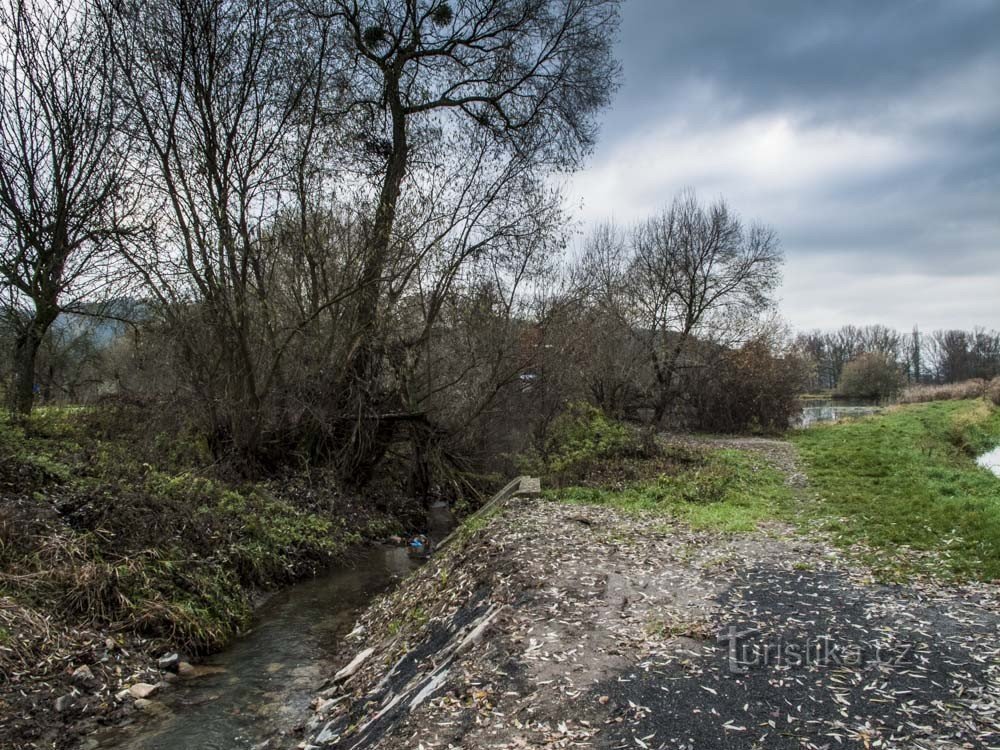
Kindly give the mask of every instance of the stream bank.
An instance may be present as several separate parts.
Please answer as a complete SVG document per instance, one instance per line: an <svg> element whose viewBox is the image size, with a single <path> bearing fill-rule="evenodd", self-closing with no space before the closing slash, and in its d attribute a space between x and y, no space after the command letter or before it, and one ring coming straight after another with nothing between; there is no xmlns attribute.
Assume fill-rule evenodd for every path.
<svg viewBox="0 0 1000 750"><path fill-rule="evenodd" d="M360 549L347 563L269 595L255 613L253 627L227 648L198 665L199 678L175 680L152 697L152 703L143 704L141 719L130 726L112 728L88 738L82 747L110 750L171 750L175 748L198 748L202 750L247 750L260 747L282 747L292 744L314 697L316 685L329 674L340 655L337 648L363 608L381 594L397 585L422 563L402 545L379 544ZM442 540L454 526L447 504L432 505L426 529L429 539Z"/></svg>
<svg viewBox="0 0 1000 750"><path fill-rule="evenodd" d="M134 699L160 701L139 685L155 685L168 677L158 669L158 657L172 651L198 659L226 647L251 626L261 592L278 591L347 561L362 542L421 528L426 510L402 491L399 477L388 471L362 492L341 486L330 471L295 472L267 478L250 479L213 460L202 438L186 431L154 433L148 407L41 408L27 421L0 420L0 747L69 750L105 726L135 719Z"/></svg>

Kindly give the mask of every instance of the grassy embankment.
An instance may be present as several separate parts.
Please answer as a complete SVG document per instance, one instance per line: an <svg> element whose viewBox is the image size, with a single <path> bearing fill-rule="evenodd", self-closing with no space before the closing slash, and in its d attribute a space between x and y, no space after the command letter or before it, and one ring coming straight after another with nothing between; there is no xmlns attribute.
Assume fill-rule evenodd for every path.
<svg viewBox="0 0 1000 750"><path fill-rule="evenodd" d="M328 485L299 478L265 484L237 481L214 465L203 442L193 436L148 435L144 414L108 410L42 409L25 426L0 419L0 598L0 641L17 639L23 660L32 660L32 651L46 648L42 634L26 632L40 616L71 625L87 625L151 639L150 648L176 647L197 655L220 647L248 622L255 591L294 579L334 560L363 535L384 531L387 517L360 512Z"/></svg>
<svg viewBox="0 0 1000 750"><path fill-rule="evenodd" d="M598 413L578 406L556 424L543 454L527 461L524 469L542 475L547 499L569 503L609 505L629 512L656 513L688 523L694 528L733 532L751 532L764 520L787 517L791 511L793 495L782 474L760 455L740 450L702 448L690 445L663 445L651 435L636 434L631 428L610 421Z"/></svg>
<svg viewBox="0 0 1000 750"><path fill-rule="evenodd" d="M749 532L766 520L784 520L824 532L843 547L854 548L885 580L900 580L918 572L945 578L988 580L1000 578L1000 481L975 464L975 456L1000 444L1000 409L981 399L896 407L879 416L790 432L809 480L809 489L797 492L785 484L784 476L759 455L747 451L670 447L646 450L627 428L596 416L570 418L558 425L546 455L527 467L545 475L549 500L610 505L630 512L654 512L701 527L726 532Z"/></svg>
<svg viewBox="0 0 1000 750"><path fill-rule="evenodd" d="M806 505L807 516L843 546L859 545L868 561L887 579L901 579L916 572L963 579L993 580L1000 577L1000 481L974 462L975 456L1000 444L1000 410L983 400L945 401L892 408L884 415L792 433L816 497Z"/></svg>

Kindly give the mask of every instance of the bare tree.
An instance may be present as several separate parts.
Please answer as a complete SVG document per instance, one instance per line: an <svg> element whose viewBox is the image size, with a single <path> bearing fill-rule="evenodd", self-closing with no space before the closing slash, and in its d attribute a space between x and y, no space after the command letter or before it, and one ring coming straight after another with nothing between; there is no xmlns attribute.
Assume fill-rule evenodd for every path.
<svg viewBox="0 0 1000 750"><path fill-rule="evenodd" d="M204 410L211 442L217 453L232 453L251 462L258 458L269 426L266 416L272 395L281 392L285 357L308 325L350 290L349 267L322 259L327 240L348 238L338 261L347 254L353 230L329 209L322 165L318 160L333 130L331 117L322 122L319 113L336 86L327 79L330 50L329 24L302 13L293 1L267 0L252 3L209 0L158 0L139 2L100 2L102 19L115 42L108 50L120 67L120 93L128 105L130 123L149 149L151 168L145 178L150 213L158 217L158 242L130 255L175 331L194 395ZM294 290L294 297L276 301L282 283Z"/></svg>
<svg viewBox="0 0 1000 750"><path fill-rule="evenodd" d="M590 398L608 414L621 417L634 413L649 389L649 361L643 346L632 331L629 297L626 293L630 256L627 234L612 223L603 223L594 228L585 239L582 256L572 271L572 298L577 302L571 307L573 336L566 337L576 345L569 347L568 361L582 380Z"/></svg>
<svg viewBox="0 0 1000 750"><path fill-rule="evenodd" d="M510 0L452 3L441 0L328 0L314 4L316 14L334 20L343 31L346 67L353 71L349 107L357 152L349 159L372 164L373 208L361 270L362 291L357 307L356 346L352 347L350 375L359 385L378 381L380 364L375 344L385 289L401 249L398 220L408 192L440 162L442 140L464 155L466 172L475 173L486 165L500 165L493 188L478 194L474 212L497 203L520 182L529 187L538 170L574 168L593 144L596 132L595 113L610 100L618 70L611 56L612 35L617 27L619 0ZM346 383L342 391L370 393L369 389Z"/></svg>
<svg viewBox="0 0 1000 750"><path fill-rule="evenodd" d="M639 225L632 234L629 264L623 286L632 333L642 341L654 374L654 418L658 423L677 399L676 379L682 370L700 367L698 346L736 346L752 336L762 313L772 305L771 295L779 282L780 254L775 232L765 225L745 225L722 200L708 206L701 206L691 191L676 198L667 210Z"/></svg>
<svg viewBox="0 0 1000 750"><path fill-rule="evenodd" d="M48 329L63 310L83 309L79 304L106 288L116 275L112 250L129 235L133 200L126 188L124 164L128 153L119 128L119 105L114 93L114 68L102 54L101 29L87 8L61 0L13 0L0 7L0 292L5 315L14 331L12 409L26 415L34 406L35 358Z"/></svg>

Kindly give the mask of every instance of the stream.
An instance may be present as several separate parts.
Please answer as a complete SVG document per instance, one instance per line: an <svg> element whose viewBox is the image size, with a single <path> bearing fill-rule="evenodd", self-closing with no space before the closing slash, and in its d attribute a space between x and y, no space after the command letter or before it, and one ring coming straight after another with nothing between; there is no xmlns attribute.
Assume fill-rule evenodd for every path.
<svg viewBox="0 0 1000 750"><path fill-rule="evenodd" d="M205 676L176 682L155 696L164 708L160 716L140 716L136 724L112 729L90 739L85 748L164 750L195 748L202 750L246 750L257 747L278 748L294 744L288 735L308 718L312 699L332 672L338 644L367 604L378 595L389 590L421 563L408 555L406 547L379 545L362 549L349 566L340 567L291 586L269 597L255 613L253 628L224 650L199 665ZM448 507L432 506L428 522L430 539L439 540L454 526Z"/></svg>
<svg viewBox="0 0 1000 750"><path fill-rule="evenodd" d="M1000 477L1000 445L998 447L978 457L977 462L978 465L989 470L998 477Z"/></svg>

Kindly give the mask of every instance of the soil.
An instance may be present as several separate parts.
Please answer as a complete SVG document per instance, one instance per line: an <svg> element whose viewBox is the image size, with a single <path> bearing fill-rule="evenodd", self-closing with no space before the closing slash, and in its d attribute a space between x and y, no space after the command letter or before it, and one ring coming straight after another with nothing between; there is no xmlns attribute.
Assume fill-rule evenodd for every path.
<svg viewBox="0 0 1000 750"><path fill-rule="evenodd" d="M1000 746L1000 645L1000 587L984 584L957 586L923 581L887 587L876 582L870 572L819 538L807 538L775 522L750 535L728 535L696 530L660 517L627 514L608 508L563 505L541 499L515 499L367 611L348 640L344 661L371 648L371 654L351 676L324 685L302 747L503 749L510 748L963 748ZM763 452L797 487L803 484L792 445L774 439L713 440L713 444Z"/></svg>

